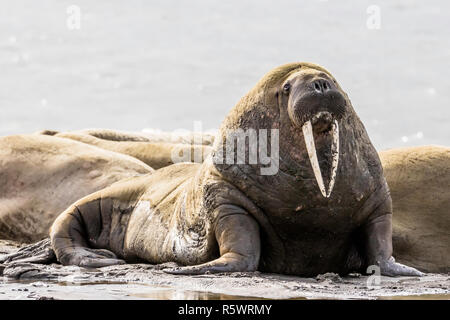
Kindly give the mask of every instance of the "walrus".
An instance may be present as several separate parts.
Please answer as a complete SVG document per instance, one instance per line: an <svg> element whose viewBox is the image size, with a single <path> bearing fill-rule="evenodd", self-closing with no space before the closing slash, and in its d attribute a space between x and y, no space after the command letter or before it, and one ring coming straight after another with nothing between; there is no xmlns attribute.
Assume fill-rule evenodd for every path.
<svg viewBox="0 0 450 320"><path fill-rule="evenodd" d="M32 242L40 240L48 236L49 229L57 216L75 201L94 192L102 189L120 180L132 177L150 173L153 169L135 158L101 149L71 140L46 136L30 135L14 135L0 138L0 238L25 242Z"/></svg>
<svg viewBox="0 0 450 320"><path fill-rule="evenodd" d="M120 182L83 198L64 211L52 225L50 234L51 246L59 262L65 265L76 265L84 267L98 267L143 260L152 263L176 262L185 266L165 271L176 274L196 274L262 270L260 271L306 276L327 272L345 273L364 270L371 265L378 266L382 275L394 276L403 275L418 276L422 273L413 268L397 263L392 256L392 203L379 158L347 95L328 70L312 63L293 63L278 67L268 73L234 107L223 122L211 153L203 163L179 163L162 168L150 174ZM228 144L229 140L239 139L243 134L245 143ZM256 136L258 141L248 141Z"/></svg>
<svg viewBox="0 0 450 320"><path fill-rule="evenodd" d="M188 132L183 135L174 133L172 134L162 132L141 134L104 129L87 129L78 131L60 132L49 130L43 130L34 134L48 135L61 138L65 138L96 146L103 149L129 155L142 161L154 169L158 169L179 162L193 162L202 163L211 150L210 144L213 139L210 134L204 134Z"/></svg>
<svg viewBox="0 0 450 320"><path fill-rule="evenodd" d="M202 131L201 125L194 122L194 131L182 129L171 131L164 131L156 129L145 129L141 132L134 132L119 130L99 128L85 129L61 132L56 130L46 129L35 132L33 134L55 136L64 135L68 133L72 134L89 135L103 140L127 142L142 142L183 144L204 145L209 146L213 144L216 132L214 130Z"/></svg>
<svg viewBox="0 0 450 320"><path fill-rule="evenodd" d="M423 146L394 149L380 152L380 157L383 163L384 171L393 199L393 238L394 252L398 261L429 272L437 272L446 273L450 271L450 177L450 148L441 146Z"/></svg>

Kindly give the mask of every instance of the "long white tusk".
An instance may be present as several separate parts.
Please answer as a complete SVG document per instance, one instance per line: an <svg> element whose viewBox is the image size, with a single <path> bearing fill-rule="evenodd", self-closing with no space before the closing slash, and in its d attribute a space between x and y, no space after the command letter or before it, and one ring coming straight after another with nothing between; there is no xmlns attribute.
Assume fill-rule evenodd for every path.
<svg viewBox="0 0 450 320"><path fill-rule="evenodd" d="M331 173L331 177L327 194L327 198L328 197L330 196L334 186L335 182L338 165L339 155L339 129L338 122L334 119L334 124L332 128L332 156L333 154Z"/></svg>
<svg viewBox="0 0 450 320"><path fill-rule="evenodd" d="M314 139L312 126L311 121L307 121L302 128L303 133L308 154L313 171L320 190L323 196L327 198L330 197L332 191L335 183L338 165L339 155L339 129L338 122L335 120L333 124L332 133L332 147L331 145L332 157L331 177L330 181L328 191L326 190L320 168L317 156Z"/></svg>
<svg viewBox="0 0 450 320"><path fill-rule="evenodd" d="M320 190L323 196L327 198L327 195L324 184L319 164L316 151L311 121L307 121L302 127L302 129L307 150L312 168L317 182Z"/></svg>

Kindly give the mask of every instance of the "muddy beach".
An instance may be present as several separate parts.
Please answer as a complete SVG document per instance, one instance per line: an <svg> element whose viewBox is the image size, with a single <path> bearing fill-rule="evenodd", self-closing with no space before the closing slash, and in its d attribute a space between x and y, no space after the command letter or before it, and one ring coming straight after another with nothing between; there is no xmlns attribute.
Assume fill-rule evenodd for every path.
<svg viewBox="0 0 450 320"><path fill-rule="evenodd" d="M171 275L161 270L174 264L153 265L145 264L131 264L91 269L85 269L71 266L67 267L56 264L46 265L27 264L23 263L4 267L0 280L0 299L22 299L29 300L62 299L76 300L83 299L188 299L213 300L236 299L450 299L450 274L428 274L424 277L380 277L379 284L370 277L357 274L341 277L335 274L326 274L311 278L305 278L256 272L252 273L228 273L212 275L187 276ZM0 254L10 252L18 246L11 242L1 241Z"/></svg>

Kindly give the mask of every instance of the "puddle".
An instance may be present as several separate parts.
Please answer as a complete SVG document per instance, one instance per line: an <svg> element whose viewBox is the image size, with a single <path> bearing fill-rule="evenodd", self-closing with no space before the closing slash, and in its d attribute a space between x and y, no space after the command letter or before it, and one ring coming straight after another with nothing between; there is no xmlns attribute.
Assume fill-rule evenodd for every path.
<svg viewBox="0 0 450 320"><path fill-rule="evenodd" d="M156 286L139 283L115 281L76 282L64 281L44 281L22 280L16 280L12 281L4 281L2 291L8 288L14 293L14 297L0 296L0 299L10 298L17 299L26 298L32 291L59 299L67 299L71 300L86 299L140 299L163 300L265 300L264 298L249 296L242 296L191 290L184 290L163 286ZM17 296L17 294L22 294L22 296Z"/></svg>
<svg viewBox="0 0 450 320"><path fill-rule="evenodd" d="M148 285L140 283L109 282L105 281L77 283L67 282L45 281L9 281L3 283L3 287L0 286L1 291L10 291L5 294L0 295L0 299L18 299L33 298L41 296L59 299L77 300L86 299L91 300L128 299L173 300L268 300L260 297L234 295L192 290L177 289L172 287ZM390 296L368 297L369 298L383 300L450 300L450 294L423 294L419 295L400 295ZM324 296L320 297L313 297L296 297L287 300L316 300L343 299L343 297Z"/></svg>
<svg viewBox="0 0 450 320"><path fill-rule="evenodd" d="M263 298L257 297L231 295L216 293L197 291L192 291L188 290L184 291L171 289L163 289L149 292L145 292L130 294L131 297L160 300L268 300Z"/></svg>

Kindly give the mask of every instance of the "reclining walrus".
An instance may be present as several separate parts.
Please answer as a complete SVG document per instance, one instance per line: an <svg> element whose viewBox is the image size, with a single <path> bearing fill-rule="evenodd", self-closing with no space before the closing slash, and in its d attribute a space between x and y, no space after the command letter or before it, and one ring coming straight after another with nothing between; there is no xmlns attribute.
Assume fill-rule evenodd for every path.
<svg viewBox="0 0 450 320"><path fill-rule="evenodd" d="M47 130L35 134L0 137L0 239L15 240L21 242L32 242L40 240L48 236L49 228L57 216L72 203L81 198L123 179L152 172L152 168L158 168L172 164L174 160L195 161L202 162L204 157L203 153L210 152L209 145L214 137L204 133L201 137L194 133L172 134L161 132L147 133L142 135L110 130L98 129L63 133ZM171 153L182 154L179 158L173 157ZM196 145L200 142L205 145Z"/></svg>
<svg viewBox="0 0 450 320"><path fill-rule="evenodd" d="M99 129L88 129L84 130L67 132L59 132L48 130L41 131L35 134L49 135L61 138L65 138L96 146L103 149L128 155L138 159L155 169L174 164L174 160L179 162L184 161L201 163L211 151L210 145L215 138L209 134L195 133L186 132L185 134L167 133L162 132L141 134L111 130ZM175 153L180 155L174 158Z"/></svg>
<svg viewBox="0 0 450 320"><path fill-rule="evenodd" d="M0 137L0 239L8 239L23 242L37 241L47 237L49 228L57 216L72 203L89 194L109 186L114 183L124 179L150 173L153 169L137 159L125 155L105 150L67 139L35 135L18 135L16 136Z"/></svg>
<svg viewBox="0 0 450 320"><path fill-rule="evenodd" d="M438 146L424 146L395 149L379 152L393 201L393 237L394 253L397 260L428 272L439 272L446 273L450 272L450 148Z"/></svg>
<svg viewBox="0 0 450 320"><path fill-rule="evenodd" d="M142 260L154 263L173 261L186 266L167 271L182 274L198 274L213 272L253 271L258 268L263 271L308 276L326 272L347 273L353 271L365 271L368 265L379 265L382 275L421 275L419 271L395 262L392 256L392 203L379 158L349 100L330 73L315 64L295 63L282 66L271 71L241 100L224 121L212 152L203 164L185 163L168 166L148 175L127 180L92 194L76 202L58 217L51 229L51 244L57 258L62 264L95 267ZM258 138L257 143L227 144L236 134ZM270 148L270 157L265 153Z"/></svg>

